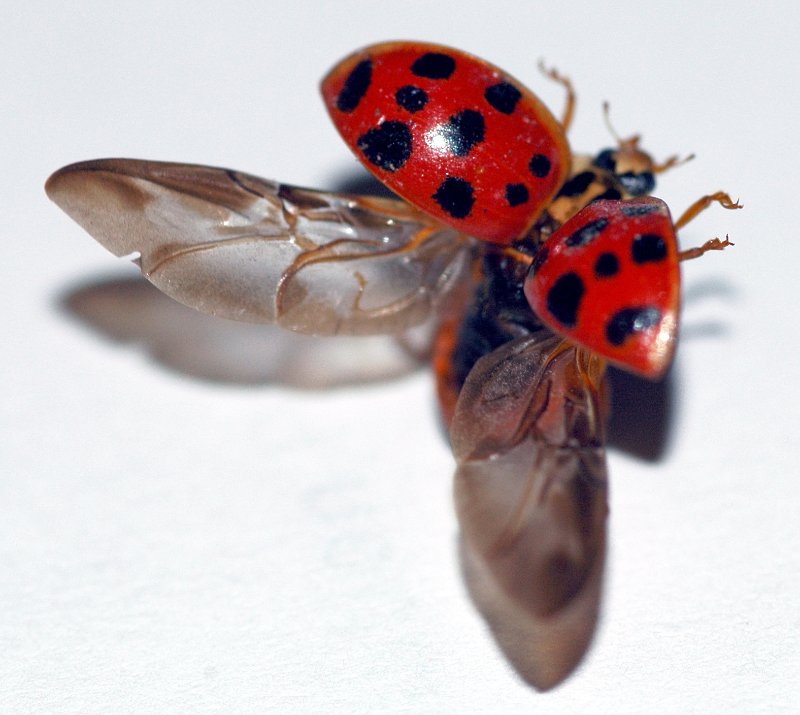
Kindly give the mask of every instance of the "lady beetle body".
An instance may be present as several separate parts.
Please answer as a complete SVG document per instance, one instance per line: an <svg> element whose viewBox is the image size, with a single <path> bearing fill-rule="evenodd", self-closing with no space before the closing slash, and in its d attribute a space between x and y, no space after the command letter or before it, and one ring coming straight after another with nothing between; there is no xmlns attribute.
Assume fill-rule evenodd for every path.
<svg viewBox="0 0 800 715"><path fill-rule="evenodd" d="M318 335L397 334L405 345L409 328L438 324L433 354L442 410L457 463L454 492L461 533L461 554L471 590L499 643L521 675L538 689L551 688L569 674L588 646L597 620L606 543L607 477L603 445L607 409L606 360L649 377L662 376L673 355L678 313L679 261L728 246L717 238L679 253L674 233L710 204L740 208L724 191L702 196L674 224L664 203L648 196L657 173L677 163L675 157L658 166L631 139L589 158L571 157L564 134L572 109L571 86L553 71L548 74L569 90L562 127L530 92L495 67L462 52L424 43L387 43L367 48L339 63L321 85L327 108L345 141L379 179L409 201L318 192L219 168L134 160L95 160L64 167L47 180L48 195L116 255L134 255L146 278L169 295L202 311Z"/></svg>
<svg viewBox="0 0 800 715"><path fill-rule="evenodd" d="M508 244L524 235L561 186L569 171L570 151L562 128L550 112L530 91L497 68L464 52L425 43L395 42L370 46L340 62L322 82L322 93L333 122L351 149L375 176L395 192L429 214L467 234L490 242Z"/></svg>

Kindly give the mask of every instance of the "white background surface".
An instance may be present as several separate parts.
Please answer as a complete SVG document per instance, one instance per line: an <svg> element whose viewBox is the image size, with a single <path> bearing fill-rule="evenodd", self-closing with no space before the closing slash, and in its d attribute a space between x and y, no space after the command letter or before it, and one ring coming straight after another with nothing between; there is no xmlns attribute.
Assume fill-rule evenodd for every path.
<svg viewBox="0 0 800 715"><path fill-rule="evenodd" d="M3 19L0 130L2 228L2 436L0 446L0 704L1 712L786 712L799 709L800 553L797 368L798 342L798 34L800 18L796 3L629 3L609 11L604 3L474 2L394 3L225 3L20 3ZM457 531L450 501L451 458L437 425L430 377L425 371L382 384L320 392L198 379L185 366L168 368L140 345L159 331L143 322L120 341L89 325L63 303L136 272L108 255L45 199L42 185L49 172L73 160L125 156L229 166L298 184L334 188L356 173L354 160L329 123L317 94L317 82L336 60L364 44L396 38L426 39L467 49L500 65L525 82L558 112L562 93L535 70L540 56L572 76L580 95L572 146L592 152L610 143L599 110L608 98L619 133L644 132L644 145L657 156L695 151L698 159L664 176L658 192L678 212L703 193L725 187L747 207L735 213L712 208L682 233L686 246L729 232L737 247L685 266L684 330L668 388L641 389L623 403L632 436L664 445L642 460L632 449L611 449L611 548L602 621L590 653L574 676L549 695L536 694L521 682L502 658L464 592L455 551ZM166 333L192 352L210 326L173 317ZM252 331L223 342L257 361L263 345ZM154 324L171 310L156 300ZM124 323L125 300L110 311Z"/></svg>

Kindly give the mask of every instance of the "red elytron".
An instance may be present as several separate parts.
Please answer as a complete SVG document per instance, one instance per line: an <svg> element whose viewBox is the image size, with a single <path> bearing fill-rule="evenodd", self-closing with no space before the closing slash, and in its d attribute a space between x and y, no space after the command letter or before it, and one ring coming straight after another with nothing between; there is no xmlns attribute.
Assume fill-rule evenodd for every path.
<svg viewBox="0 0 800 715"><path fill-rule="evenodd" d="M548 327L622 367L651 378L661 377L671 362L675 344L679 303L679 259L673 223L665 203L657 198L646 197L628 201L595 201L553 233L543 244L534 259L531 271L524 284L525 295L534 311Z"/></svg>
<svg viewBox="0 0 800 715"><path fill-rule="evenodd" d="M679 296L679 261L728 244L716 239L679 253L674 232L711 203L740 208L722 191L702 197L673 224L664 202L650 197L656 174L677 163L675 157L658 166L631 138L591 156L571 155L564 137L574 102L570 85L550 71L568 90L567 106L560 124L526 88L489 64L458 51L420 43L389 43L367 48L342 61L323 82L324 100L341 134L370 171L408 201L309 191L222 168L114 159L83 162L60 169L46 183L49 196L117 256L133 255L147 279L167 294L201 311L241 320L270 323L311 335L404 335L412 328L427 326L443 415L457 462L454 491L469 589L509 659L525 679L544 690L568 676L589 645L598 615L606 540L607 480L603 443L608 401L604 372L607 361L652 378L663 374L672 359L676 338Z"/></svg>
<svg viewBox="0 0 800 715"><path fill-rule="evenodd" d="M505 245L525 234L565 180L571 159L563 128L541 102L520 83L493 66L466 53L436 45L398 42L371 46L341 61L322 82L321 89L330 117L346 142L370 171L396 193L434 217L468 235Z"/></svg>

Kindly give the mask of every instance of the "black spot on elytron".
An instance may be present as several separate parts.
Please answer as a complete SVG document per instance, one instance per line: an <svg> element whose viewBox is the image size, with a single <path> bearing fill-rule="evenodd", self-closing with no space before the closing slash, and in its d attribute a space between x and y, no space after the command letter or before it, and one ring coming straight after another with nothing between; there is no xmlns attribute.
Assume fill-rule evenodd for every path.
<svg viewBox="0 0 800 715"><path fill-rule="evenodd" d="M455 69L455 62L453 58L448 55L440 53L426 53L413 62L411 66L412 73L417 76L432 79L446 79L450 77Z"/></svg>
<svg viewBox="0 0 800 715"><path fill-rule="evenodd" d="M660 208L658 205L650 203L626 203L621 208L621 213L626 216L633 217L646 215L658 212Z"/></svg>
<svg viewBox="0 0 800 715"><path fill-rule="evenodd" d="M518 183L514 184L506 184L505 196L509 206L514 207L526 203L529 198L529 193L527 187L523 184Z"/></svg>
<svg viewBox="0 0 800 715"><path fill-rule="evenodd" d="M533 155L528 165L529 170L536 178L543 178L547 176L551 169L551 162L549 158L542 154L536 154Z"/></svg>
<svg viewBox="0 0 800 715"><path fill-rule="evenodd" d="M584 193L589 186L595 179L595 174L591 171L584 171L570 178L561 188L558 195L561 196L572 197L579 196Z"/></svg>
<svg viewBox="0 0 800 715"><path fill-rule="evenodd" d="M662 237L657 234L648 233L637 235L633 240L631 247L631 254L634 261L638 264L643 264L649 262L657 262L665 259L667 255L667 247Z"/></svg>
<svg viewBox="0 0 800 715"><path fill-rule="evenodd" d="M603 252L597 259L594 266L594 273L599 278L604 278L611 277L617 274L619 270L619 262L616 256L612 253L608 252Z"/></svg>
<svg viewBox="0 0 800 715"><path fill-rule="evenodd" d="M342 90L336 100L336 105L339 110L347 113L351 112L356 108L368 89L371 82L372 70L372 63L368 58L360 62L351 72L345 81Z"/></svg>
<svg viewBox="0 0 800 715"><path fill-rule="evenodd" d="M393 172L402 167L411 155L412 147L411 132L405 124L399 121L386 121L377 127L369 130L358 139L357 146L371 163L387 171Z"/></svg>
<svg viewBox="0 0 800 715"><path fill-rule="evenodd" d="M412 85L407 85L398 89L395 95L395 100L400 107L411 113L415 113L421 110L428 103L428 96L422 89Z"/></svg>
<svg viewBox="0 0 800 715"><path fill-rule="evenodd" d="M548 292L546 301L548 310L558 322L567 327L574 327L577 322L578 311L585 289L582 279L575 272L568 272L559 277Z"/></svg>
<svg viewBox="0 0 800 715"><path fill-rule="evenodd" d="M455 218L465 218L471 211L474 201L474 195L473 188L469 182L463 179L455 177L447 177L440 185L432 197L446 213Z"/></svg>
<svg viewBox="0 0 800 715"><path fill-rule="evenodd" d="M608 226L609 222L607 218L601 217L586 224L582 227L571 234L565 241L565 245L572 247L584 246L592 241Z"/></svg>
<svg viewBox="0 0 800 715"><path fill-rule="evenodd" d="M598 153L592 163L599 168L609 171L613 173L616 167L616 154L617 150L613 149L605 149Z"/></svg>
<svg viewBox="0 0 800 715"><path fill-rule="evenodd" d="M446 143L449 150L453 155L461 157L466 156L474 146L484 140L485 123L482 115L474 110L466 109L450 117L447 124L440 127L439 131Z"/></svg>
<svg viewBox="0 0 800 715"><path fill-rule="evenodd" d="M621 194L616 188L610 187L603 193L599 195L592 199L591 203L596 201L607 200L618 200L622 198Z"/></svg>
<svg viewBox="0 0 800 715"><path fill-rule="evenodd" d="M509 115L513 112L521 96L520 91L513 85L507 82L501 82L487 88L484 93L485 99L493 108L502 113Z"/></svg>
<svg viewBox="0 0 800 715"><path fill-rule="evenodd" d="M618 179L626 193L635 197L645 195L651 193L655 187L655 180L654 175L650 172L645 171L638 174L631 172L624 173L617 176Z"/></svg>
<svg viewBox="0 0 800 715"><path fill-rule="evenodd" d="M541 246L535 255L532 261L530 271L530 275L535 274L541 267L545 262L549 256L549 249L545 246Z"/></svg>
<svg viewBox="0 0 800 715"><path fill-rule="evenodd" d="M655 307L631 307L622 309L613 314L606 326L606 335L608 342L615 346L619 346L623 344L628 336L657 325L661 319L661 312Z"/></svg>

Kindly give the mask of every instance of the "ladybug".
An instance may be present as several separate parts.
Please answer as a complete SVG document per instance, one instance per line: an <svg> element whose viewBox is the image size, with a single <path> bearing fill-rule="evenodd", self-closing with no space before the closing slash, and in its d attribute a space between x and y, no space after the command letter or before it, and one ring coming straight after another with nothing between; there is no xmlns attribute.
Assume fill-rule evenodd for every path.
<svg viewBox="0 0 800 715"><path fill-rule="evenodd" d="M61 208L119 257L133 254L145 277L167 294L198 310L233 319L271 323L311 335L404 335L427 326L442 415L457 463L454 489L468 587L501 647L522 676L538 689L552 688L572 671L589 645L597 619L605 554L607 503L604 428L609 403L604 371L608 362L651 379L663 375L673 358L679 314L680 262L729 245L716 238L692 250L679 250L675 232L710 204L741 208L722 191L703 196L673 222L665 202L651 196L657 174L678 163L674 157L659 165L631 138L589 157L571 153L566 138L575 100L570 83L553 71L547 73L567 89L566 108L559 120L522 84L491 64L455 49L418 42L391 42L365 48L338 63L322 82L323 102L342 137L365 167L403 199L346 195L303 189L227 169L139 160L100 159L58 169L47 181L46 192Z"/></svg>

